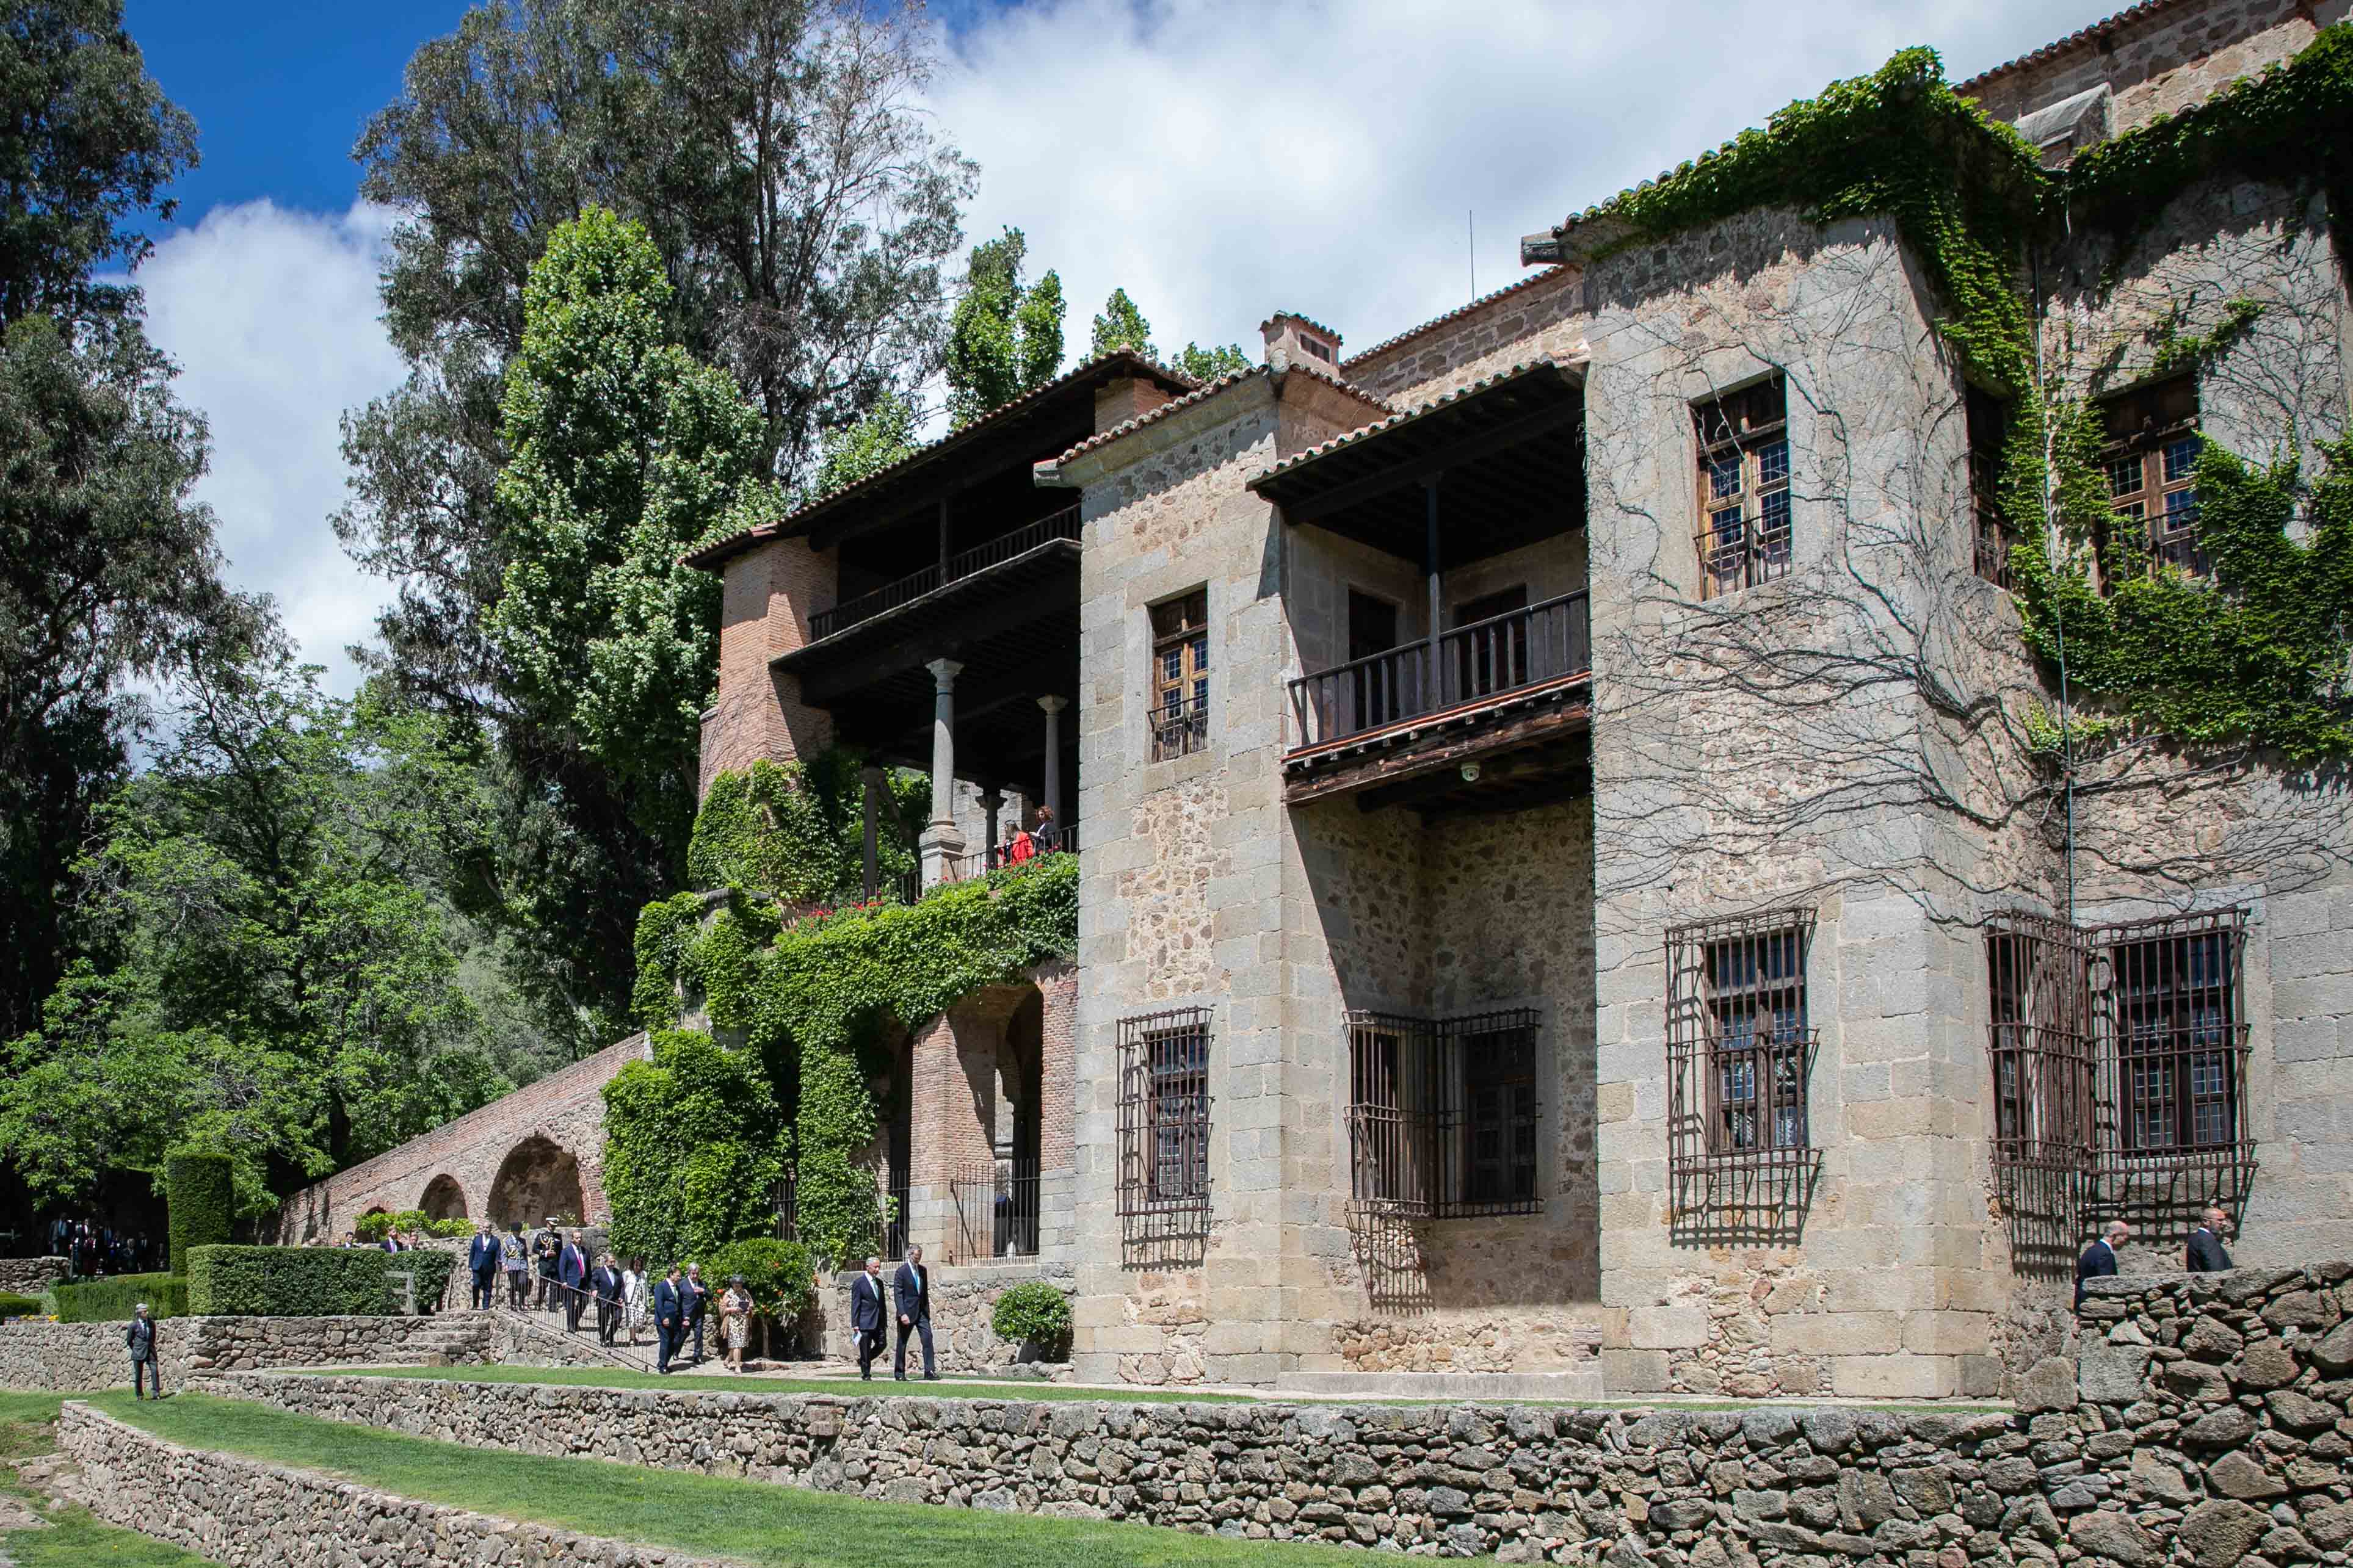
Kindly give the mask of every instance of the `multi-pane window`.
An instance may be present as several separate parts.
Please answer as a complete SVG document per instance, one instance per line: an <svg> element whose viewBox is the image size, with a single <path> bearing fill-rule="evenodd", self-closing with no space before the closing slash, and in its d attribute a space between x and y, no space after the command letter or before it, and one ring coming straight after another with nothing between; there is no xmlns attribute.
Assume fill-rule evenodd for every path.
<svg viewBox="0 0 2353 1568"><path fill-rule="evenodd" d="M2114 512L2123 524L2138 534L2152 563L2170 565L2197 575L2209 569L2197 541L2195 466L2200 451L2195 378L2184 374L2105 399L2100 408L2108 442L2102 454Z"/></svg>
<svg viewBox="0 0 2353 1568"><path fill-rule="evenodd" d="M2105 952L2116 1051L2116 1122L2121 1148L2127 1154L2157 1154L2223 1149L2240 1142L2242 1062L2239 983L2242 930L2235 924L2201 921L2187 926L2171 921L2143 934L2130 927Z"/></svg>
<svg viewBox="0 0 2353 1568"><path fill-rule="evenodd" d="M1702 597L1715 597L1786 574L1791 559L1790 463L1784 378L1777 375L1739 391L1702 400L1692 406L1699 452L1698 495L1704 526L1697 539Z"/></svg>
<svg viewBox="0 0 2353 1568"><path fill-rule="evenodd" d="M1165 761L1187 754L1206 747L1209 658L1205 591L1200 590L1157 605L1151 610L1153 636L1153 701L1149 715L1152 761Z"/></svg>
<svg viewBox="0 0 2353 1568"><path fill-rule="evenodd" d="M1517 1007L1440 1020L1366 1012L1350 1015L1352 1095L1348 1109L1353 1202L1362 1211L1419 1217L1441 1218L1534 1212L1542 1205L1538 1182L1537 1034L1540 1014Z"/></svg>
<svg viewBox="0 0 2353 1568"><path fill-rule="evenodd" d="M2095 1173L2122 1159L2134 1166L2155 1158L2236 1164L2249 1154L2243 1098L2247 1034L2242 994L2245 912L2236 909L2082 931L2045 917L2003 914L1989 923L1988 942L1996 1163Z"/></svg>
<svg viewBox="0 0 2353 1568"><path fill-rule="evenodd" d="M1784 910L1680 927L1668 932L1671 1157L1681 1165L1723 1164L1760 1168L1789 1164L1811 1150L1807 1090L1818 1036L1808 1016L1807 960L1813 921L1810 910Z"/></svg>
<svg viewBox="0 0 2353 1568"><path fill-rule="evenodd" d="M1120 1138L1119 1201L1122 1214L1207 1207L1210 1190L1208 1153L1210 1016L1207 1009L1190 1008L1126 1019L1121 1024L1119 1123Z"/></svg>
<svg viewBox="0 0 2353 1568"><path fill-rule="evenodd" d="M1964 392L1973 523L1973 566L1978 576L2000 587L2010 586L2010 551L2016 539L2000 504L2000 487L2009 426L2008 406L1989 394L1970 385Z"/></svg>

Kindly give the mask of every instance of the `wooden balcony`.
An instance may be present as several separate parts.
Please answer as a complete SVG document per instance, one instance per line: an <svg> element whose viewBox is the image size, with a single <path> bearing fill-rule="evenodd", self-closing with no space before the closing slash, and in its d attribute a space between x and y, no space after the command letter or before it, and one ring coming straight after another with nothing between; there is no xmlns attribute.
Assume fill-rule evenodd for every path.
<svg viewBox="0 0 2353 1568"><path fill-rule="evenodd" d="M921 599L949 584L967 579L1058 541L1079 542L1082 531L1081 509L1074 506L988 541L810 617L811 641L820 640Z"/></svg>
<svg viewBox="0 0 2353 1568"><path fill-rule="evenodd" d="M1286 797L1294 804L1380 785L1362 805L1419 804L1449 797L1461 805L1492 767L1495 775L1486 794L1496 809L1510 807L1492 786L1514 779L1554 795L1565 773L1584 768L1590 709L1591 643L1588 595L1581 590L1289 681L1293 738L1285 757Z"/></svg>

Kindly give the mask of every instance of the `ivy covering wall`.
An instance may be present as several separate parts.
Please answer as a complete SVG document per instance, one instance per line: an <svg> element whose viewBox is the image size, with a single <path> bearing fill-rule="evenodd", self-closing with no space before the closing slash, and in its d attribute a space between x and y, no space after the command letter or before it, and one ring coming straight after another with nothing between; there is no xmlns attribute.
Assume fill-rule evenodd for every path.
<svg viewBox="0 0 2353 1568"><path fill-rule="evenodd" d="M2158 570L2106 542L2109 509L2095 413L2056 376L2036 382L2034 305L2027 286L2030 247L2099 230L2125 254L2171 199L2207 179L2242 176L2326 193L2339 259L2346 256L2353 165L2353 23L2329 26L2295 59L2242 80L2186 112L2160 119L2084 152L2064 171L2047 171L2017 133L1950 89L1933 50L1905 49L1872 75L1836 83L1714 152L1580 215L1590 256L1656 241L1759 207L1795 207L1814 223L1873 215L1892 218L1947 311L1936 325L1968 377L2012 401L2001 504L2020 526L2011 567L2031 648L2055 662L2063 621L2071 685L2103 712L2074 733L2079 742L2145 733L2191 745L2253 743L2298 764L2351 754L2345 633L2353 615L2344 516L2353 454L2343 443L2259 468L2208 443L2199 468L2200 543L2214 569L2209 579ZM2179 369L2223 352L2261 313L2256 302L2233 299L2204 336L2168 335L2158 366ZM2048 501L2059 548L2040 527ZM2298 543L2289 523L2301 514L2310 531Z"/></svg>

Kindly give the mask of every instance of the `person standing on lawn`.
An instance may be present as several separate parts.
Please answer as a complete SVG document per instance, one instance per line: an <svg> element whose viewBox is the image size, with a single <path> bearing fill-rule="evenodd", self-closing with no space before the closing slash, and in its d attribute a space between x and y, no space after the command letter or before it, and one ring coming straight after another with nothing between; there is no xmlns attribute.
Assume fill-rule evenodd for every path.
<svg viewBox="0 0 2353 1568"><path fill-rule="evenodd" d="M691 1331L693 1342L692 1363L699 1365L704 1361L704 1321L710 1303L710 1290L701 1276L699 1262L688 1265L685 1279L686 1295L684 1300L687 1326Z"/></svg>
<svg viewBox="0 0 2353 1568"><path fill-rule="evenodd" d="M501 1248L487 1220L477 1223L476 1234L470 1245L468 1263L472 1279L472 1306L478 1310L487 1310L491 1306L501 1259Z"/></svg>
<svg viewBox="0 0 2353 1568"><path fill-rule="evenodd" d="M742 1373L744 1352L747 1346L752 1311L751 1295L741 1275L731 1277L720 1304L720 1341L727 1362L732 1370Z"/></svg>
<svg viewBox="0 0 2353 1568"><path fill-rule="evenodd" d="M905 1258L894 1277L893 1289L899 1324L894 1371L897 1380L905 1382L908 1343L912 1335L920 1339L923 1353L923 1379L937 1382L931 1321L928 1273L923 1263L923 1248L918 1245L908 1247Z"/></svg>
<svg viewBox="0 0 2353 1568"><path fill-rule="evenodd" d="M142 1389L152 1381L154 1399L165 1396L161 1379L157 1328L148 1303L141 1302L135 1306L133 1320L126 1327L125 1342L132 1364L135 1399L145 1397Z"/></svg>
<svg viewBox="0 0 2353 1568"><path fill-rule="evenodd" d="M853 1281L851 1290L851 1311L853 1333L857 1342L861 1380L871 1380L871 1364L884 1343L886 1315L879 1257L868 1257L863 1272Z"/></svg>
<svg viewBox="0 0 2353 1568"><path fill-rule="evenodd" d="M685 1287L679 1266L672 1264L663 1279L657 1283L652 1293L653 1309L657 1336L657 1373L667 1375L670 1370L670 1363L681 1342L684 1325Z"/></svg>

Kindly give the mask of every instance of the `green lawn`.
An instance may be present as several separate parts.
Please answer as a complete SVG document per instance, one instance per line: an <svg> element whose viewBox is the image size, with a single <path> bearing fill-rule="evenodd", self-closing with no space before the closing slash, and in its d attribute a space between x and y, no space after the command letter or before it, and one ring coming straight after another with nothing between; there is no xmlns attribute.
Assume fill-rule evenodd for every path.
<svg viewBox="0 0 2353 1568"><path fill-rule="evenodd" d="M616 1367L549 1368L498 1364L433 1367L317 1368L318 1375L360 1375L462 1382L587 1385L692 1393L755 1393L776 1394L829 1394L847 1398L892 1395L976 1399L1134 1403L1247 1402L1246 1395L1197 1394L1164 1388L1113 1392L1023 1380L900 1383L881 1377L872 1382L705 1374L663 1376Z"/></svg>
<svg viewBox="0 0 2353 1568"><path fill-rule="evenodd" d="M208 1560L132 1531L100 1523L78 1506L51 1510L37 1500L30 1489L16 1484L13 1472L0 1468L0 1491L29 1503L52 1527L0 1533L0 1557L11 1558L18 1568L78 1568L90 1563L113 1564L122 1568L213 1568ZM57 1446L53 1426L63 1394L0 1392L0 1466L8 1460L53 1451Z"/></svg>
<svg viewBox="0 0 2353 1568"><path fill-rule="evenodd" d="M288 1415L248 1402L187 1395L141 1405L118 1393L91 1397L92 1405L176 1442L321 1471L405 1496L606 1536L782 1568L873 1568L877 1556L922 1562L931 1568L1099 1568L1105 1563L1170 1568L1305 1568L1317 1563L1362 1565L1363 1553L1329 1547L1226 1540L1143 1525L1049 1519L923 1505L881 1503L765 1483L649 1469L591 1459L542 1458L430 1441L372 1428Z"/></svg>

